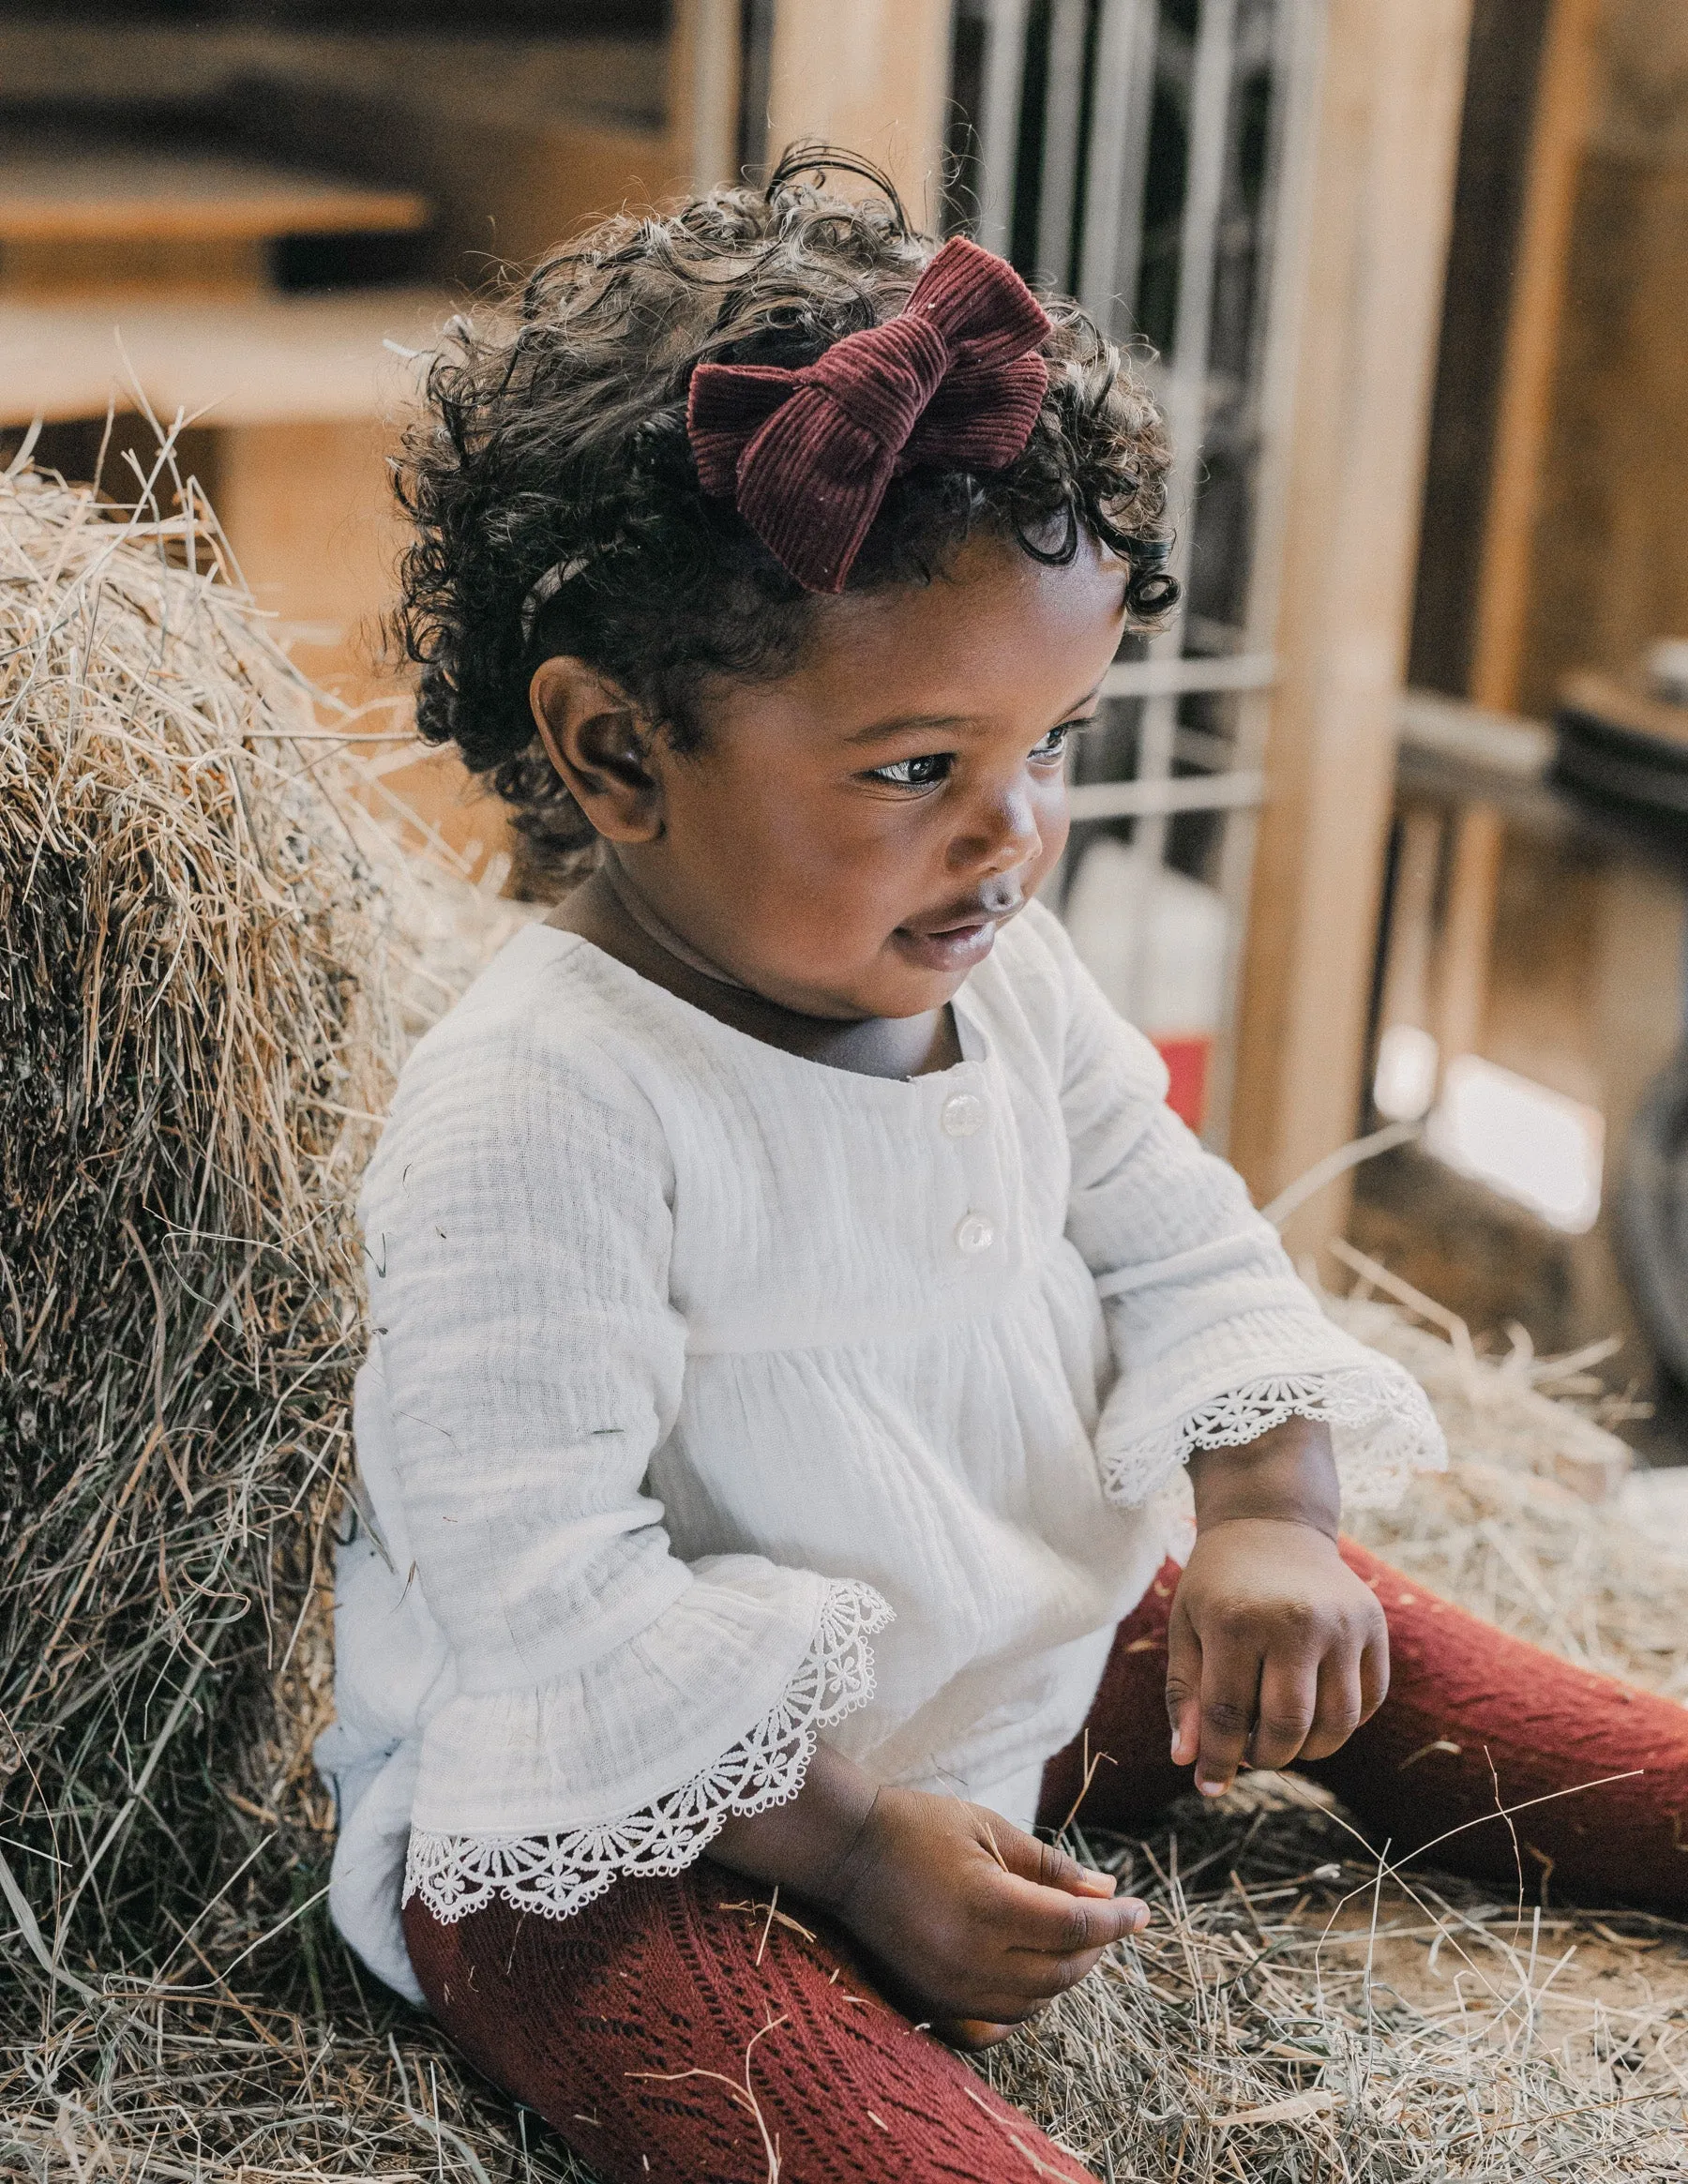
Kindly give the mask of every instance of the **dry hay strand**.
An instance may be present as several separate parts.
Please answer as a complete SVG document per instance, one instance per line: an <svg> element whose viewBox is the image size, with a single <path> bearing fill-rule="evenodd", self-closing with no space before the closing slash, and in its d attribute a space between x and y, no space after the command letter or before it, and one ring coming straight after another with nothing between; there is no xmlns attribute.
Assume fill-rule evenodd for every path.
<svg viewBox="0 0 1688 2184"><path fill-rule="evenodd" d="M1427 1389L1450 1445L1450 1469L1420 1479L1394 1511L1356 1513L1350 1525L1357 1537L1407 1574L1487 1620L1596 1672L1617 1676L1680 1701L1688 1700L1688 1572L1678 1525L1658 1522L1673 1493L1673 1474L1626 1473L1629 1451L1570 1400L1551 1400L1543 1391L1569 1380L1588 1390L1587 1376L1554 1360L1530 1361L1520 1348L1497 1364L1440 1340L1391 1303L1356 1298L1327 1301L1327 1307L1356 1336L1398 1358Z"/></svg>
<svg viewBox="0 0 1688 2184"><path fill-rule="evenodd" d="M173 476L167 436L153 486L128 514L27 474L0 486L0 1457L8 1469L0 1530L0 2174L70 2184L158 2177L174 2184L386 2176L469 2184L587 2176L544 2131L484 2087L429 2025L360 1976L324 1917L331 1818L309 1768L309 1742L331 1704L326 1544L349 1456L347 1396L363 1333L351 1209L356 1172L405 1039L440 1013L518 913L465 883L437 842L431 863L400 860L368 812L380 782L335 757L342 730L264 636L191 483ZM1156 1924L981 2068L1102 2176L1276 2184L1679 2175L1688 1960L1678 1930L1631 1914L1541 1916L1469 1887L1385 1870L1333 1811L1258 1781L1138 1844L1079 1844L1155 1902ZM1610 1445L1518 1372L1456 1353L1397 1313L1358 1303L1332 1306L1424 1378L1455 1447L1455 1467L1364 1535L1406 1567L1510 1628L1665 1691L1683 1689L1688 1570L1653 1550L1620 1503L1580 1500L1561 1481L1599 1473Z"/></svg>

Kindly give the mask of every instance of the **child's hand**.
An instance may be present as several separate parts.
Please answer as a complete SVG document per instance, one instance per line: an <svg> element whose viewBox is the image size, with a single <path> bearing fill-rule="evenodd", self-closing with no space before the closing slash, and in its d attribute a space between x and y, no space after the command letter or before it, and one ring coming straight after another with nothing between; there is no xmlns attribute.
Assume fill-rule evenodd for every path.
<svg viewBox="0 0 1688 2184"><path fill-rule="evenodd" d="M1197 1788L1209 1795L1228 1789L1240 1764L1272 1769L1334 1753L1379 1705L1388 1687L1388 1640L1378 1598L1345 1564L1333 1539L1304 1521L1239 1516L1199 1531L1173 1603L1168 1636L1168 1706L1173 1728L1172 1759L1181 1766L1195 1763Z"/></svg>
<svg viewBox="0 0 1688 2184"><path fill-rule="evenodd" d="M918 2000L918 2008L960 2045L983 2047L1085 1977L1109 1944L1147 1924L1149 1910L1139 1900L1117 1896L1114 1876L1094 1872L976 1805L939 1795L888 1787L880 1791L829 1899L837 1915Z"/></svg>
<svg viewBox="0 0 1688 2184"><path fill-rule="evenodd" d="M734 1817L716 1836L708 1855L735 1871L795 1888L836 1914L895 1977L913 2015L927 2017L958 2045L985 2046L1086 1976L1108 1944L1148 1923L1147 1905L1117 1895L1114 1877L1088 1869L981 1807L946 1796L877 1785L852 1761L821 1742L798 1797L758 1815Z"/></svg>
<svg viewBox="0 0 1688 2184"><path fill-rule="evenodd" d="M1190 1462L1198 1535L1173 1603L1168 1637L1168 1698L1174 1764L1196 1766L1198 1789L1214 1795L1228 1787L1241 1763L1270 1769L1334 1752L1380 1704L1388 1689L1388 1642L1383 1612L1373 1592L1349 1571L1336 1548L1340 1497L1328 1430L1308 1419L1292 1417L1246 1446L1198 1451Z"/></svg>

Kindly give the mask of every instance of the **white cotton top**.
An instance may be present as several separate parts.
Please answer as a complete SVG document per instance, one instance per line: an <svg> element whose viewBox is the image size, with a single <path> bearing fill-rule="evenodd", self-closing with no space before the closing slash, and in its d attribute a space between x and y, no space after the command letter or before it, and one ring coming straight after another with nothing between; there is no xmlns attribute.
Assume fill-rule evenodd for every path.
<svg viewBox="0 0 1688 2184"><path fill-rule="evenodd" d="M1034 905L1006 928L954 1002L961 1062L906 1082L844 1072L776 1050L703 1014L577 937L539 925L513 940L408 1061L362 1199L373 1336L355 1400L361 1521L339 1558L337 1723L317 1746L341 1809L330 1905L345 1935L386 1981L415 1996L398 1913L413 1892L447 1920L496 1897L563 1918L627 1873L677 1872L729 1817L794 1795L819 1730L878 1780L973 1797L1029 1826L1043 1764L1085 1720L1117 1621L1138 1601L1170 1541L1169 1483L1193 1446L1241 1444L1293 1412L1329 1418L1349 1500L1382 1499L1443 1452L1418 1386L1327 1321L1235 1176L1168 1111L1160 1058L1101 998L1054 918Z"/></svg>

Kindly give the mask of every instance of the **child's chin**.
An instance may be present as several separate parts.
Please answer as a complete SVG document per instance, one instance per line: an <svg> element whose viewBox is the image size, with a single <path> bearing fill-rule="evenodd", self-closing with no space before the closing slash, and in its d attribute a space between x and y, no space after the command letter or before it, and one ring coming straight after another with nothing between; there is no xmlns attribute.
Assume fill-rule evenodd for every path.
<svg viewBox="0 0 1688 2184"><path fill-rule="evenodd" d="M872 981L870 992L864 994L865 1013L883 1019L899 1019L927 1015L947 1005L965 982L966 971L920 972L897 960L888 974Z"/></svg>

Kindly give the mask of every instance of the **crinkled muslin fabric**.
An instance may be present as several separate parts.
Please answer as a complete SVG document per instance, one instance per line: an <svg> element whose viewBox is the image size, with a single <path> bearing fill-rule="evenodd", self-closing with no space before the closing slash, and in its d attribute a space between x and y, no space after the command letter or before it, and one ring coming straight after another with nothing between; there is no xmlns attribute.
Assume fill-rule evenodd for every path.
<svg viewBox="0 0 1688 2184"><path fill-rule="evenodd" d="M317 1746L341 1807L330 1903L341 1930L384 1980L417 1997L399 1918L407 1895L446 1923L494 1901L564 1919L625 1876L683 1871L728 1818L794 1796L819 1733L882 1781L961 1794L1029 1825L1044 1764L1082 1725L1119 1621L1143 1593L1183 1519L1172 1485L1193 1446L1239 1444L1295 1412L1330 1420L1349 1502L1384 1499L1445 1456L1429 1407L1409 1376L1327 1321L1233 1174L1166 1107L1164 1065L1100 996L1054 918L1034 905L1005 929L954 1003L962 1061L909 1082L852 1075L782 1053L707 1017L570 934L536 926L512 941L409 1061L361 1201L374 1334L356 1396L360 1516L339 1556L337 1723Z"/></svg>

